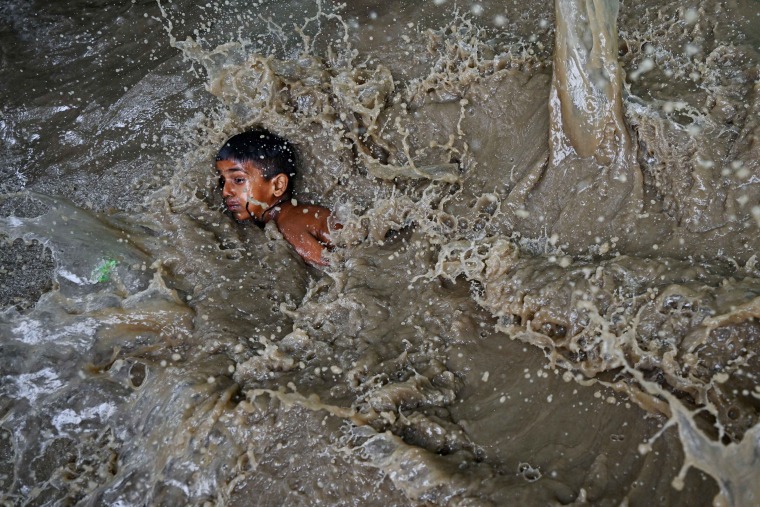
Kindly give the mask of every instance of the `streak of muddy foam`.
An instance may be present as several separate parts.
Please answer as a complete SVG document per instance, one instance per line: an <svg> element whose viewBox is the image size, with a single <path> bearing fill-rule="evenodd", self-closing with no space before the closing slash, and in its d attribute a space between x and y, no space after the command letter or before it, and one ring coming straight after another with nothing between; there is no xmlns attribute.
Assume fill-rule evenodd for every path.
<svg viewBox="0 0 760 507"><path fill-rule="evenodd" d="M673 112L688 110L675 101L629 94L625 109L639 139L643 203L640 228L592 217L605 203L584 210L572 196L618 180L572 159L565 179L549 169L550 31L531 41L517 32L496 35L459 16L443 28L411 30L390 20L413 18L401 5L374 14L375 26L357 29L351 15L316 2L294 36L282 19L251 16L268 26L278 50L260 42L193 39L174 42L206 77L218 106L199 115L171 187L155 195L146 214L102 218L55 199L48 215L5 218L3 232L51 248L58 286L26 314L23 307L3 314L4 354L30 358L36 341L54 340L71 354L31 360L4 374L4 393L23 403L5 413L2 427L19 427L23 438L2 434L2 479L10 502L80 501L97 503L342 504L634 504L703 505L713 498L734 505L752 504L757 470L758 272L754 262L751 211L757 197L745 183L758 174L751 155L752 116L736 124L741 135L714 141L710 130L685 132ZM222 213L211 165L215 151L228 136L259 123L294 141L304 169L296 184L297 199L331 206L345 225L326 273L308 269L271 225L263 230L235 223ZM666 202L674 202L687 224L722 188L727 196L750 195L724 228L679 230ZM724 186L704 185L703 207L696 206L695 162L706 158L701 134L736 156L711 158L715 171L729 169ZM667 42L674 34L636 33L636 21L621 25L630 69L642 61L647 36ZM92 269L103 257L119 260L108 281L98 283ZM516 26L540 23L548 15L543 5L531 7ZM99 237L101 248L87 250L80 229ZM177 34L178 14L164 4L164 14ZM55 417L34 407L40 398L53 407ZM55 436L46 441L32 439L40 430ZM736 89L754 98L747 80ZM376 26L393 27L387 41ZM727 259L713 260L720 244ZM698 126L714 119L700 112ZM752 76L749 64L736 72Z"/></svg>

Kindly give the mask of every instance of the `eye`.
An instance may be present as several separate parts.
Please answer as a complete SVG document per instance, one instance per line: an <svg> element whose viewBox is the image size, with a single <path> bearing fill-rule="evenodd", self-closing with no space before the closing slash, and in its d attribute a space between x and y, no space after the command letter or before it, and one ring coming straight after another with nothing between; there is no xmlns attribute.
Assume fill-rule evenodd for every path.
<svg viewBox="0 0 760 507"><path fill-rule="evenodd" d="M239 185L244 183L246 181L245 178L236 178L235 177L234 182Z"/></svg>
<svg viewBox="0 0 760 507"><path fill-rule="evenodd" d="M225 183L225 179L223 177L219 177L218 182L218 184L219 188L223 188Z"/></svg>

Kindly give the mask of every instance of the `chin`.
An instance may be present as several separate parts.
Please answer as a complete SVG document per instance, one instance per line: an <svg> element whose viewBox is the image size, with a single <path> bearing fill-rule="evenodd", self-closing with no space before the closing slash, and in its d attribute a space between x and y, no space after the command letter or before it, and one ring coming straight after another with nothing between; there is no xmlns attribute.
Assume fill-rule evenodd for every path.
<svg viewBox="0 0 760 507"><path fill-rule="evenodd" d="M245 221L251 218L252 217L248 214L243 212L236 212L228 211L228 212L232 217L235 220L240 222Z"/></svg>

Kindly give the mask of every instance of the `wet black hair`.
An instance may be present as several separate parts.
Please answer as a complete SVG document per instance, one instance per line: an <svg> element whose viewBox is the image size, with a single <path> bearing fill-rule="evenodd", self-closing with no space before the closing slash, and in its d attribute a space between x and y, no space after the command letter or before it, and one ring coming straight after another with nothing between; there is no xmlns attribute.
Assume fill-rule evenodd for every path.
<svg viewBox="0 0 760 507"><path fill-rule="evenodd" d="M261 172L263 177L268 180L279 174L286 174L288 178L288 187L286 193L291 193L297 170L296 153L294 147L285 139L262 128L257 128L236 135L226 141L216 156L216 161L225 160L232 160L239 163L252 162Z"/></svg>

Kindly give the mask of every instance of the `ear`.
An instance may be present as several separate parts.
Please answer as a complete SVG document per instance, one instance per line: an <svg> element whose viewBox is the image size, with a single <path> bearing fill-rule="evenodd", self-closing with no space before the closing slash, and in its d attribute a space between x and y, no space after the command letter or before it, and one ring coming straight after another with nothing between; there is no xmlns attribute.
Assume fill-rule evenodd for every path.
<svg viewBox="0 0 760 507"><path fill-rule="evenodd" d="M285 194L288 188L289 178L286 174L280 173L275 176L270 180L271 182L274 196L279 197Z"/></svg>

